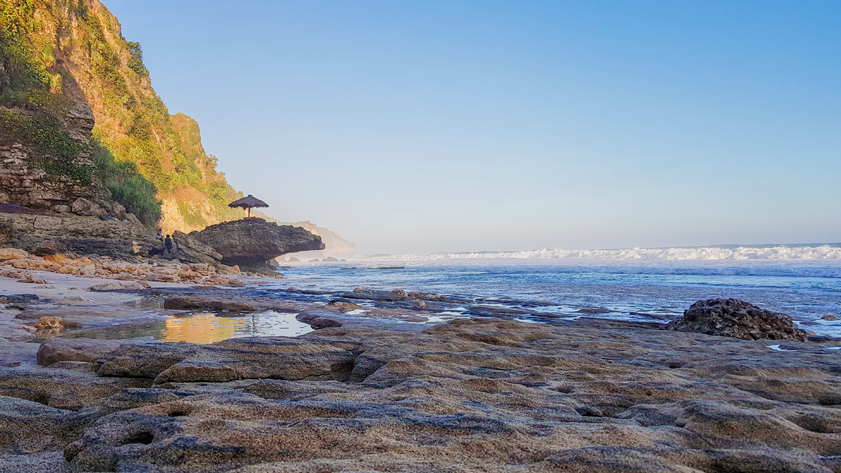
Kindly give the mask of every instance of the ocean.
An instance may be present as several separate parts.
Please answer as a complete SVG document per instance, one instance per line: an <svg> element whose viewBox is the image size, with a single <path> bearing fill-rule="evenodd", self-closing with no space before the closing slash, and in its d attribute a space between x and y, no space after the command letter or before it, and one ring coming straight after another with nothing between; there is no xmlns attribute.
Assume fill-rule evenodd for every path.
<svg viewBox="0 0 841 473"><path fill-rule="evenodd" d="M332 263L317 262L286 264L278 270L286 276L269 290L312 289L340 292L361 288L389 290L395 289L451 296L460 301L441 315L448 316L466 315L477 305L545 313L662 323L677 317L695 301L709 298L730 297L743 299L764 308L789 314L807 331L841 337L841 320L823 320L822 316L831 314L841 316L841 244L813 245L721 246L714 247L606 250L544 250L511 252L445 253L417 255L382 255L354 258L346 262ZM530 318L527 314L520 319L539 322L541 317Z"/></svg>

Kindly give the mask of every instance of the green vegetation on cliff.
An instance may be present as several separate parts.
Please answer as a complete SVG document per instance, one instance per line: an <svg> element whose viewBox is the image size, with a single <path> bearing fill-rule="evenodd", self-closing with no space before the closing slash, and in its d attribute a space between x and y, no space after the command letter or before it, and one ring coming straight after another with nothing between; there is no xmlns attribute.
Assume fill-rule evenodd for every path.
<svg viewBox="0 0 841 473"><path fill-rule="evenodd" d="M56 178L68 178L81 186L103 185L110 190L113 198L149 225L154 225L161 216L160 203L155 197L156 187L141 175L131 162L117 163L107 150L97 142L73 137L62 122L72 102L63 86L65 80L75 81L70 71L57 63L55 53L58 46L54 39L45 34L46 24L36 19L36 14L43 5L32 0L0 0L0 129L2 142L17 143L31 147L37 152L29 164ZM88 14L83 2L78 2L75 11ZM87 157L93 155L93 166Z"/></svg>
<svg viewBox="0 0 841 473"><path fill-rule="evenodd" d="M92 141L93 160L98 172L98 176L101 181L110 192L114 199L121 203L129 212L133 213L145 224L149 226L155 226L161 218L161 202L155 197L156 189L154 185L139 174L134 163L116 160L108 149L101 145L96 139Z"/></svg>
<svg viewBox="0 0 841 473"><path fill-rule="evenodd" d="M187 231L243 215L241 211L228 208L227 203L241 196L215 168L217 159L207 155L201 145L198 124L184 114L172 115L152 88L148 70L144 64L141 45L122 38L119 22L101 3L89 0L0 0L0 108L0 119L5 133L41 151L43 163L37 164L48 173L72 178L82 185L104 185L114 198L151 226L162 216L161 200L163 204L163 223L170 231L178 229ZM82 143L69 135L63 127L63 118L74 100L87 101L96 119L91 143ZM78 158L83 155L91 157L97 169L91 169L89 158L82 164Z"/></svg>
<svg viewBox="0 0 841 473"><path fill-rule="evenodd" d="M33 165L54 176L67 176L84 186L92 185L92 169L75 161L87 150L85 144L73 138L65 131L59 118L67 113L67 101L61 93L62 75L48 71L47 65L52 56L52 49L49 43L31 41L32 34L40 28L35 19L35 5L33 0L0 0L0 131L4 140L16 140L41 152Z"/></svg>

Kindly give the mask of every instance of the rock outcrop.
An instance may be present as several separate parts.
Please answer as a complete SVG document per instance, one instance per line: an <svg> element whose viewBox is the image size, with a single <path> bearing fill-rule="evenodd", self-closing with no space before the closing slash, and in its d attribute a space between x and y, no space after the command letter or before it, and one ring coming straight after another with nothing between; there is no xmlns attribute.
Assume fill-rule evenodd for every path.
<svg viewBox="0 0 841 473"><path fill-rule="evenodd" d="M94 123L94 114L84 100L71 101L67 114L58 118L53 132L65 135L69 146L75 146L82 150L75 156L68 158L51 149L45 150L38 146L37 138L24 132L41 118L19 109L0 107L0 202L24 206L58 210L67 210L78 198L87 201L104 198L108 194L97 182L92 182L86 177L92 174L94 166L89 149L91 133Z"/></svg>
<svg viewBox="0 0 841 473"><path fill-rule="evenodd" d="M171 236L175 244L178 259L184 262L191 263L203 263L217 265L222 261L222 255L213 248L202 243L191 236L179 231L175 231Z"/></svg>
<svg viewBox="0 0 841 473"><path fill-rule="evenodd" d="M199 232L193 232L188 235L201 243L213 248L222 255L222 263L229 265L238 265L251 268L267 268L267 262L276 257L287 253L311 250L319 250L324 248L321 238L302 228L277 224L254 217L212 225Z"/></svg>
<svg viewBox="0 0 841 473"><path fill-rule="evenodd" d="M85 217L68 214L22 214L0 213L0 245L9 246L33 252L44 253L47 248L54 253L58 248L84 255L99 255L126 259L141 255L146 256L152 249L161 249L162 245L147 227L133 223L127 219L123 221L115 219L102 219L95 217Z"/></svg>
<svg viewBox="0 0 841 473"><path fill-rule="evenodd" d="M686 332L694 332L712 335L725 336L748 340L764 339L802 341L808 340L806 332L796 327L788 315L776 313L763 309L744 301L736 299L711 299L697 302L684 312L684 316L669 323L665 329Z"/></svg>

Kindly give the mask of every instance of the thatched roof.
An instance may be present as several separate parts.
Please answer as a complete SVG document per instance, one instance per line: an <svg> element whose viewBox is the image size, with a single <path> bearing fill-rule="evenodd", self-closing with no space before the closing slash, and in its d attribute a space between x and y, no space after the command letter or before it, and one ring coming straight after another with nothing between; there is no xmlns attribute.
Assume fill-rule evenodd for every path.
<svg viewBox="0 0 841 473"><path fill-rule="evenodd" d="M237 200L229 204L229 207L240 207L246 209L257 207L270 207L266 203L261 200L256 198L251 195Z"/></svg>

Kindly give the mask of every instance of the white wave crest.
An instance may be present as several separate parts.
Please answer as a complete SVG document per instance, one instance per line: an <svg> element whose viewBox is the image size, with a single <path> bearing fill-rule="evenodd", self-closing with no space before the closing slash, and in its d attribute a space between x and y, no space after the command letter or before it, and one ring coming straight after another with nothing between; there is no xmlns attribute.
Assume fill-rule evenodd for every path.
<svg viewBox="0 0 841 473"><path fill-rule="evenodd" d="M517 260L540 259L560 259L564 260L579 259L618 261L797 261L841 260L841 247L828 245L812 246L792 246L781 245L765 247L739 247L733 248L711 247L685 248L643 248L600 250L573 250L551 249L504 252L435 253L427 254L379 255L363 259L379 261L407 261L487 260L500 259Z"/></svg>

